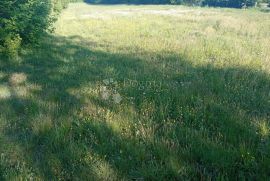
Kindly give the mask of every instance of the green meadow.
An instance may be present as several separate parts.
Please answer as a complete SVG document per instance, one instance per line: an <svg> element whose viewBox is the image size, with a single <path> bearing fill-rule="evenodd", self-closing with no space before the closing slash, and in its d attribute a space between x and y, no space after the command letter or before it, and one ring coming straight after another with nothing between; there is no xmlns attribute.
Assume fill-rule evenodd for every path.
<svg viewBox="0 0 270 181"><path fill-rule="evenodd" d="M239 10L235 9L207 8L166 5L92 5L84 3L72 3L67 9L63 10L58 20L54 25L54 32L44 37L39 45L33 48L24 48L16 59L9 61L2 58L0 66L0 180L267 180L270 176L270 14L256 9Z"/></svg>

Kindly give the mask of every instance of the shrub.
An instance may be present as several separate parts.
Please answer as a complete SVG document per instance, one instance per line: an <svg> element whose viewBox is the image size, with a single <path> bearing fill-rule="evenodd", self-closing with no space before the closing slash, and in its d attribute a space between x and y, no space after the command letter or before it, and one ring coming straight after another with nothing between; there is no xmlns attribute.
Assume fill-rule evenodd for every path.
<svg viewBox="0 0 270 181"><path fill-rule="evenodd" d="M15 0L0 0L0 53L3 54L3 53L9 56L12 54L16 54L21 44L30 44L32 45L38 42L44 33L51 30L51 26L55 19L54 16L64 8L66 8L69 2L75 2L83 0ZM58 12L56 13L52 13L53 11Z"/></svg>
<svg viewBox="0 0 270 181"><path fill-rule="evenodd" d="M19 35L18 34L14 35L10 34L6 36L3 42L3 47L6 47L3 49L3 53L9 57L13 58L17 57L18 50L20 47L21 43L21 39Z"/></svg>
<svg viewBox="0 0 270 181"><path fill-rule="evenodd" d="M28 44L37 43L40 38L50 27L53 21L50 15L51 13L51 0L16 0L18 1L10 0L0 0L0 42L1 52L9 55L14 53L15 55L21 44Z"/></svg>

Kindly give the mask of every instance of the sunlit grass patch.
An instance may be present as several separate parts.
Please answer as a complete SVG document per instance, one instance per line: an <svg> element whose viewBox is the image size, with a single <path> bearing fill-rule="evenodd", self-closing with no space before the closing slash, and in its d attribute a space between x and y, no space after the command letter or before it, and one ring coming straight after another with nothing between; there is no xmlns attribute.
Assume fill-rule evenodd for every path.
<svg viewBox="0 0 270 181"><path fill-rule="evenodd" d="M6 99L11 97L11 93L9 87L6 85L1 85L0 88L0 98L2 99Z"/></svg>
<svg viewBox="0 0 270 181"><path fill-rule="evenodd" d="M16 85L21 84L27 80L27 75L26 75L23 73L15 73L11 75L9 79L10 84Z"/></svg>

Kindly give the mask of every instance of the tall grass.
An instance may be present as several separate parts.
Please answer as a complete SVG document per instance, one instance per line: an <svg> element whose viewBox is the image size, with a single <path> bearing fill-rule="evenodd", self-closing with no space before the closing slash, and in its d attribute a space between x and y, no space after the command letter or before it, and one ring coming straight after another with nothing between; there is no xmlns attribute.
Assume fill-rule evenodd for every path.
<svg viewBox="0 0 270 181"><path fill-rule="evenodd" d="M55 33L45 38L39 48L21 51L21 62L15 65L8 62L0 62L0 145L0 179L5 180L31 179L38 180L185 180L267 180L270 173L270 141L269 137L270 101L270 63L269 14L251 10L243 10L200 8L190 8L179 6L91 6L79 3L70 5L62 14L55 26Z"/></svg>

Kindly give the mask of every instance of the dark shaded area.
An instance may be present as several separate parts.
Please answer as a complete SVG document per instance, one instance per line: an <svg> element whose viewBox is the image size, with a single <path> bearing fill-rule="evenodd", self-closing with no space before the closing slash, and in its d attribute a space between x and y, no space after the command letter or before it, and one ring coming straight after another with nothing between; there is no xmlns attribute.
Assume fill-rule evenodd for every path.
<svg viewBox="0 0 270 181"><path fill-rule="evenodd" d="M27 75L28 82L40 86L40 90L32 91L30 98L22 98L13 96L9 99L0 99L1 118L8 120L3 138L22 148L25 164L33 169L33 173L40 175L46 180L62 179L67 180L98 180L100 176L95 173L95 160L89 164L85 159L90 152L103 159L118 173L121 178L150 180L158 178L162 180L200 179L204 180L226 178L232 180L237 179L266 180L270 174L270 161L269 138L262 138L257 129L253 124L253 119L260 120L269 120L270 94L270 80L269 75L255 70L236 67L225 69L218 69L210 65L201 67L194 67L184 56L171 54L164 52L167 56L152 53L152 57L161 57L155 62L149 63L149 61L136 58L131 54L112 54L108 52L92 51L90 47L96 44L87 42L79 37L48 37L38 48L22 56L22 62L17 64L1 61L0 70L9 76L20 71ZM113 78L121 84L126 78L141 81L148 79L162 82L160 89L139 89L130 84L118 90L125 99L120 105L113 105L96 97L91 97L87 100L82 99L70 93L69 89L79 89L85 85L97 84L108 78ZM76 113L84 108L87 102L94 102L97 109L109 110L115 114L121 114L121 107L133 107L138 117L132 125L133 136L127 137L115 131L107 124L105 114L94 111L80 114ZM43 121L44 117L39 118L40 115L48 115L52 121L52 126L38 132L32 130L36 120ZM140 127L153 128L153 139L146 139L141 136L136 136L136 130ZM13 169L14 165L0 165L0 178L8 170ZM145 110L150 103L153 107L153 111L149 113ZM0 79L1 84L8 82L8 76ZM5 152L5 148L1 147L0 152ZM133 102L128 101L130 97L134 98ZM181 73L175 71L176 66ZM15 169L14 174L20 172ZM56 105L50 107L52 102Z"/></svg>
<svg viewBox="0 0 270 181"><path fill-rule="evenodd" d="M85 2L92 4L106 4L110 5L115 4L137 4L135 5L144 4L174 4L170 1L172 0L85 0Z"/></svg>
<svg viewBox="0 0 270 181"><path fill-rule="evenodd" d="M221 7L228 7L235 8L250 7L254 6L257 1L255 0L204 0L203 2L202 0L202 5L204 6Z"/></svg>
<svg viewBox="0 0 270 181"><path fill-rule="evenodd" d="M239 8L246 7L250 7L254 6L257 1L258 0L83 0L87 3L94 4L141 4L174 4L183 5L202 6L220 7Z"/></svg>

